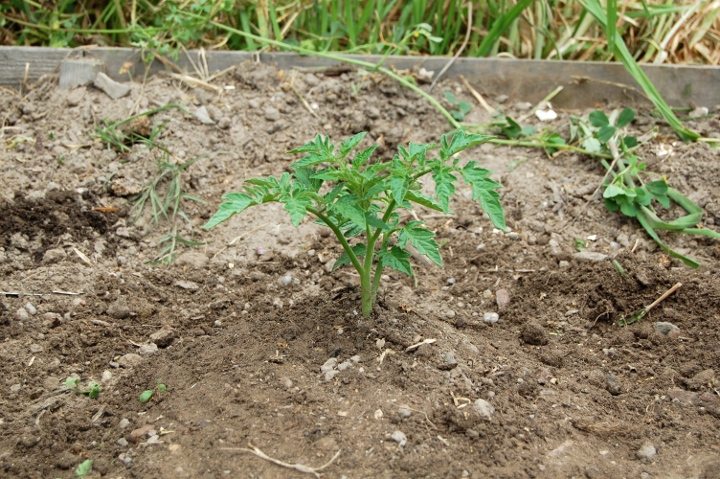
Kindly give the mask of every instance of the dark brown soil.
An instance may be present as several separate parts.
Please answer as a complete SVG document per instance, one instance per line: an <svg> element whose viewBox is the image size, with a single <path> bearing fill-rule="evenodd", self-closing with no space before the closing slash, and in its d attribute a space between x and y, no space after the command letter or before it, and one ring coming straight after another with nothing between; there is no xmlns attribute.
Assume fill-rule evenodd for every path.
<svg viewBox="0 0 720 479"><path fill-rule="evenodd" d="M276 70L273 66L247 64L213 82L219 91L193 89L163 76L133 87L130 97L114 101L92 88L62 93L48 80L24 97L0 90L4 114L0 185L0 476L11 478L70 478L83 460L95 460L90 477L132 478L313 477L249 453L252 446L278 461L318 468L339 453L321 476L337 478L720 478L720 317L719 244L711 240L663 234L667 243L704 263L695 271L664 255L635 223L607 211L593 193L603 175L602 165L575 154L548 159L539 151L484 146L469 153L504 182L503 201L512 233L497 232L462 188L452 202L452 218L417 211L443 242L444 269L416 264L417 280L389 272L372 319L361 318L356 276L349 268L327 273L340 249L318 226L306 221L296 231L279 205L260 206L207 233L200 230L226 192L237 190L245 178L283 172L294 158L284 153L322 132L336 139L365 130L387 158L399 143L436 141L447 126L428 104L384 78L353 73L336 77ZM208 203L182 203L191 225L178 218L180 236L205 243L196 248L181 247L172 266L152 265L159 240L173 228L169 219L154 225L149 210L133 225L126 196L157 175L159 152L137 144L127 153L116 153L94 138L97 125L171 102L181 103L190 113L167 109L151 118L154 125L166 123L161 140L178 162L205 155L183 173L183 188ZM704 145L671 145L671 137L658 136L643 150L650 171L668 176L672 184L705 207L707 226L720 222L720 176L716 170L717 152ZM618 323L652 302L678 282L683 286L638 322L622 328ZM575 239L588 240L588 251L607 254L603 261L584 261L575 248ZM191 113L204 104L216 125L202 125ZM93 380L102 388L96 399L80 394ZM641 116L635 127L642 133L652 127L650 116ZM492 118L474 111L468 121L487 122ZM78 391L66 387L67 377L79 377ZM498 323L484 322L484 313L499 313ZM148 388L156 391L146 404L138 398ZM558 128L577 112L561 112ZM456 90L457 84L444 82L437 91Z"/></svg>

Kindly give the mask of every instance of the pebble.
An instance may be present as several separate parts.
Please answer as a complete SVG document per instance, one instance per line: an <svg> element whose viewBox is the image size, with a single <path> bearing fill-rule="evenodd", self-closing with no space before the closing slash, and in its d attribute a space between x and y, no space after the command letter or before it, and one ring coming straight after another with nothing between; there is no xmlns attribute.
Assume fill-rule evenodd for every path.
<svg viewBox="0 0 720 479"><path fill-rule="evenodd" d="M17 320L21 321L25 321L29 319L30 315L29 314L25 308L19 308L16 312L15 316Z"/></svg>
<svg viewBox="0 0 720 479"><path fill-rule="evenodd" d="M659 333L665 335L679 335L681 329L672 323L668 322L657 322L653 324L654 330Z"/></svg>
<svg viewBox="0 0 720 479"><path fill-rule="evenodd" d="M457 364L454 354L452 351L450 351L444 354L444 359L446 363L454 365L455 364Z"/></svg>
<svg viewBox="0 0 720 479"><path fill-rule="evenodd" d="M402 432L398 430L395 430L391 435L391 439L396 442L401 446L399 447L404 447L407 443L407 436Z"/></svg>
<svg viewBox="0 0 720 479"><path fill-rule="evenodd" d="M695 405L699 402L699 398L698 394L693 392L684 390L679 388L673 388L668 391L667 394L674 404L681 406L691 406Z"/></svg>
<svg viewBox="0 0 720 479"><path fill-rule="evenodd" d="M156 435L156 432L153 425L147 424L131 431L128 438L129 441L135 443L139 442L141 439L147 436Z"/></svg>
<svg viewBox="0 0 720 479"><path fill-rule="evenodd" d="M34 354L40 353L43 352L44 348L41 345L33 343L29 347L30 352Z"/></svg>
<svg viewBox="0 0 720 479"><path fill-rule="evenodd" d="M321 367L321 371L322 373L326 373L334 369L338 361L337 358L332 357L334 358L329 358Z"/></svg>
<svg viewBox="0 0 720 479"><path fill-rule="evenodd" d="M123 447L127 447L129 443L128 442L125 438L121 438L116 441L116 442L119 446Z"/></svg>
<svg viewBox="0 0 720 479"><path fill-rule="evenodd" d="M485 323L489 323L493 324L498 322L499 320L499 314L495 312L485 312L483 315L483 320Z"/></svg>
<svg viewBox="0 0 720 479"><path fill-rule="evenodd" d="M690 112L689 112L688 116L692 118L695 118L703 116L708 115L709 111L708 107L701 106L697 107Z"/></svg>
<svg viewBox="0 0 720 479"><path fill-rule="evenodd" d="M614 375L608 374L605 378L605 388L610 394L614 396L618 395L622 393L622 387Z"/></svg>
<svg viewBox="0 0 720 479"><path fill-rule="evenodd" d="M203 124L209 125L213 125L216 123L212 119L205 105L203 105L195 110L194 115L198 121L199 121Z"/></svg>
<svg viewBox="0 0 720 479"><path fill-rule="evenodd" d="M183 289L191 291L196 291L200 288L198 284L194 282L185 280L179 280L174 284L177 286Z"/></svg>
<svg viewBox="0 0 720 479"><path fill-rule="evenodd" d="M37 310L34 305L29 302L25 304L24 307L30 315L34 315L37 314Z"/></svg>
<svg viewBox="0 0 720 479"><path fill-rule="evenodd" d="M445 313L445 315L446 317L451 319L455 317L456 315L455 311L451 309L448 309Z"/></svg>
<svg viewBox="0 0 720 479"><path fill-rule="evenodd" d="M510 302L510 295L508 291L504 289L500 289L495 292L496 297L496 301L499 311L503 310L507 307Z"/></svg>
<svg viewBox="0 0 720 479"><path fill-rule="evenodd" d="M326 382L329 382L330 381L341 372L337 370L331 370L324 373L324 378Z"/></svg>
<svg viewBox="0 0 720 479"><path fill-rule="evenodd" d="M482 416L490 419L495 412L495 408L487 401L483 399L477 399L473 404L474 409Z"/></svg>
<svg viewBox="0 0 720 479"><path fill-rule="evenodd" d="M636 452L638 459L650 459L654 457L657 453L656 448L651 443L647 442Z"/></svg>
<svg viewBox="0 0 720 479"><path fill-rule="evenodd" d="M267 107L264 111L264 116L266 120L271 121L276 121L280 119L280 114L279 110L273 107Z"/></svg>
<svg viewBox="0 0 720 479"><path fill-rule="evenodd" d="M343 371L347 369L352 366L353 363L351 361L347 360L343 362L339 364L338 364L337 368L339 371Z"/></svg>
<svg viewBox="0 0 720 479"><path fill-rule="evenodd" d="M600 262L606 260L608 257L608 255L602 253L594 252L582 251L584 252L577 252L572 255L574 259L579 262Z"/></svg>
<svg viewBox="0 0 720 479"><path fill-rule="evenodd" d="M410 408L406 405L401 405L398 410L398 415L403 418L407 418L411 416L412 412Z"/></svg>
<svg viewBox="0 0 720 479"><path fill-rule="evenodd" d="M379 420L381 420L383 417L383 411L380 409L379 409L375 411L373 415L374 419Z"/></svg>
<svg viewBox="0 0 720 479"><path fill-rule="evenodd" d="M284 286L291 284L293 279L291 275L285 275L279 279L280 284Z"/></svg>
<svg viewBox="0 0 720 479"><path fill-rule="evenodd" d="M154 343L145 343L140 345L138 351L141 356L150 356L154 354L158 351L158 346Z"/></svg>
<svg viewBox="0 0 720 479"><path fill-rule="evenodd" d="M130 421L126 418L124 418L119 421L118 426L121 429L123 429L130 425Z"/></svg>
<svg viewBox="0 0 720 479"><path fill-rule="evenodd" d="M176 335L173 329L163 328L153 333L149 336L150 340L158 347L163 348L170 346L174 340Z"/></svg>
<svg viewBox="0 0 720 479"><path fill-rule="evenodd" d="M124 453L122 453L118 455L118 460L127 467L131 466L133 462L132 458L128 454Z"/></svg>
<svg viewBox="0 0 720 479"><path fill-rule="evenodd" d="M447 279L447 284L450 285L454 285L456 282L456 278L452 277Z"/></svg>

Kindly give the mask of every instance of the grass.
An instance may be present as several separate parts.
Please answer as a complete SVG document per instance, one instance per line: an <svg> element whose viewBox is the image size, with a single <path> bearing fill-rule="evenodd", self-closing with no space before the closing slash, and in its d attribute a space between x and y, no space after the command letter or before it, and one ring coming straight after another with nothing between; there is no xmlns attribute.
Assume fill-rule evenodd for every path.
<svg viewBox="0 0 720 479"><path fill-rule="evenodd" d="M8 45L34 45L73 47L99 42L111 46L135 46L166 54L178 53L180 46L212 49L255 50L259 48L283 49L256 41L253 37L229 33L212 21L245 33L318 52L377 53L402 53L410 55L451 55L458 51L469 28L469 41L462 53L470 57L503 55L518 58L588 60L606 61L615 58L618 37L627 45L630 57L639 62L720 64L720 18L714 0L663 2L657 0L620 2L608 0L602 8L608 23L600 25L583 0L490 0L486 1L418 0L403 2L396 0L288 0L253 2L234 0L201 0L190 2L171 0L152 0L125 2L114 0L95 0L44 2L29 0L9 0L0 5L0 43ZM414 33L419 25L427 25L438 41ZM411 32L414 36L409 43L402 40Z"/></svg>

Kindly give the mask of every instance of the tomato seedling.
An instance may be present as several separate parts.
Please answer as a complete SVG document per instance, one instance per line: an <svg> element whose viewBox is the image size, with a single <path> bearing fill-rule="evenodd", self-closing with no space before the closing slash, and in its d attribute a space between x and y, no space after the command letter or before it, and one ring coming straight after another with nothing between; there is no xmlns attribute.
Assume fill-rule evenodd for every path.
<svg viewBox="0 0 720 479"><path fill-rule="evenodd" d="M317 135L314 140L290 152L305 154L303 158L291 165L292 173L285 172L279 177L255 178L244 181L243 191L224 195L222 204L203 228L212 228L250 207L270 202L279 202L290 215L292 223L296 228L308 214L332 230L344 250L332 268L352 264L359 274L363 317L370 316L377 294L383 269L387 267L409 275L413 273L406 246L410 245L438 265L443 264L435 234L421 221L402 222L399 213L401 209L411 210L415 204L447 214L451 213L449 202L456 189L455 185L461 177L472 189L472 199L478 202L497 228L505 229L504 215L497 190L503 185L489 178L491 171L479 167L477 161L470 161L462 165L457 153L488 141L493 137L459 131L450 139L443 134L439 145L410 143L407 148L401 145L390 163L372 157L377 144L352 155L366 134L361 133L345 140L336 148L327 137ZM434 195L424 195L420 180L430 174L435 184ZM430 157L428 153L438 148L439 157Z"/></svg>

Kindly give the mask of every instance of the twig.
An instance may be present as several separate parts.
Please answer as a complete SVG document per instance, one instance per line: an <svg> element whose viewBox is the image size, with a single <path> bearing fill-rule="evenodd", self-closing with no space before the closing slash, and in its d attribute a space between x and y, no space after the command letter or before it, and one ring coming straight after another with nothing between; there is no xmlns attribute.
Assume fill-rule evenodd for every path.
<svg viewBox="0 0 720 479"><path fill-rule="evenodd" d="M249 452L261 458L283 467L296 470L300 472L311 474L318 478L320 477L320 472L330 466L337 458L340 454L342 450L338 450L332 458L325 464L317 468L313 468L302 464L290 464L271 457L267 455L258 448L249 443L248 445L252 449L244 448L220 448L220 450Z"/></svg>
<svg viewBox="0 0 720 479"><path fill-rule="evenodd" d="M438 340L436 339L426 339L416 344L409 346L405 349L405 352L409 352L413 350L418 348L424 344L430 344L434 343Z"/></svg>
<svg viewBox="0 0 720 479"><path fill-rule="evenodd" d="M179 80L191 85L198 86L217 92L223 90L219 87L210 84L202 80L196 78L189 75L183 74L170 74L171 77Z"/></svg>
<svg viewBox="0 0 720 479"><path fill-rule="evenodd" d="M655 301L645 308L645 312L646 314L673 293L681 287L682 287L682 283L678 282L663 294Z"/></svg>
<svg viewBox="0 0 720 479"><path fill-rule="evenodd" d="M489 113L495 113L495 109L492 108L478 91L472 87L466 78L461 74L459 77L463 83L470 92L475 98L482 107Z"/></svg>
<svg viewBox="0 0 720 479"><path fill-rule="evenodd" d="M431 85L428 92L432 92L435 86L441 77L450 67L462 53L469 41L470 36L472 29L472 16L473 6L472 2L469 2L468 9L468 17L466 33L464 40L462 44L458 50L452 58L443 68L436 76Z"/></svg>

